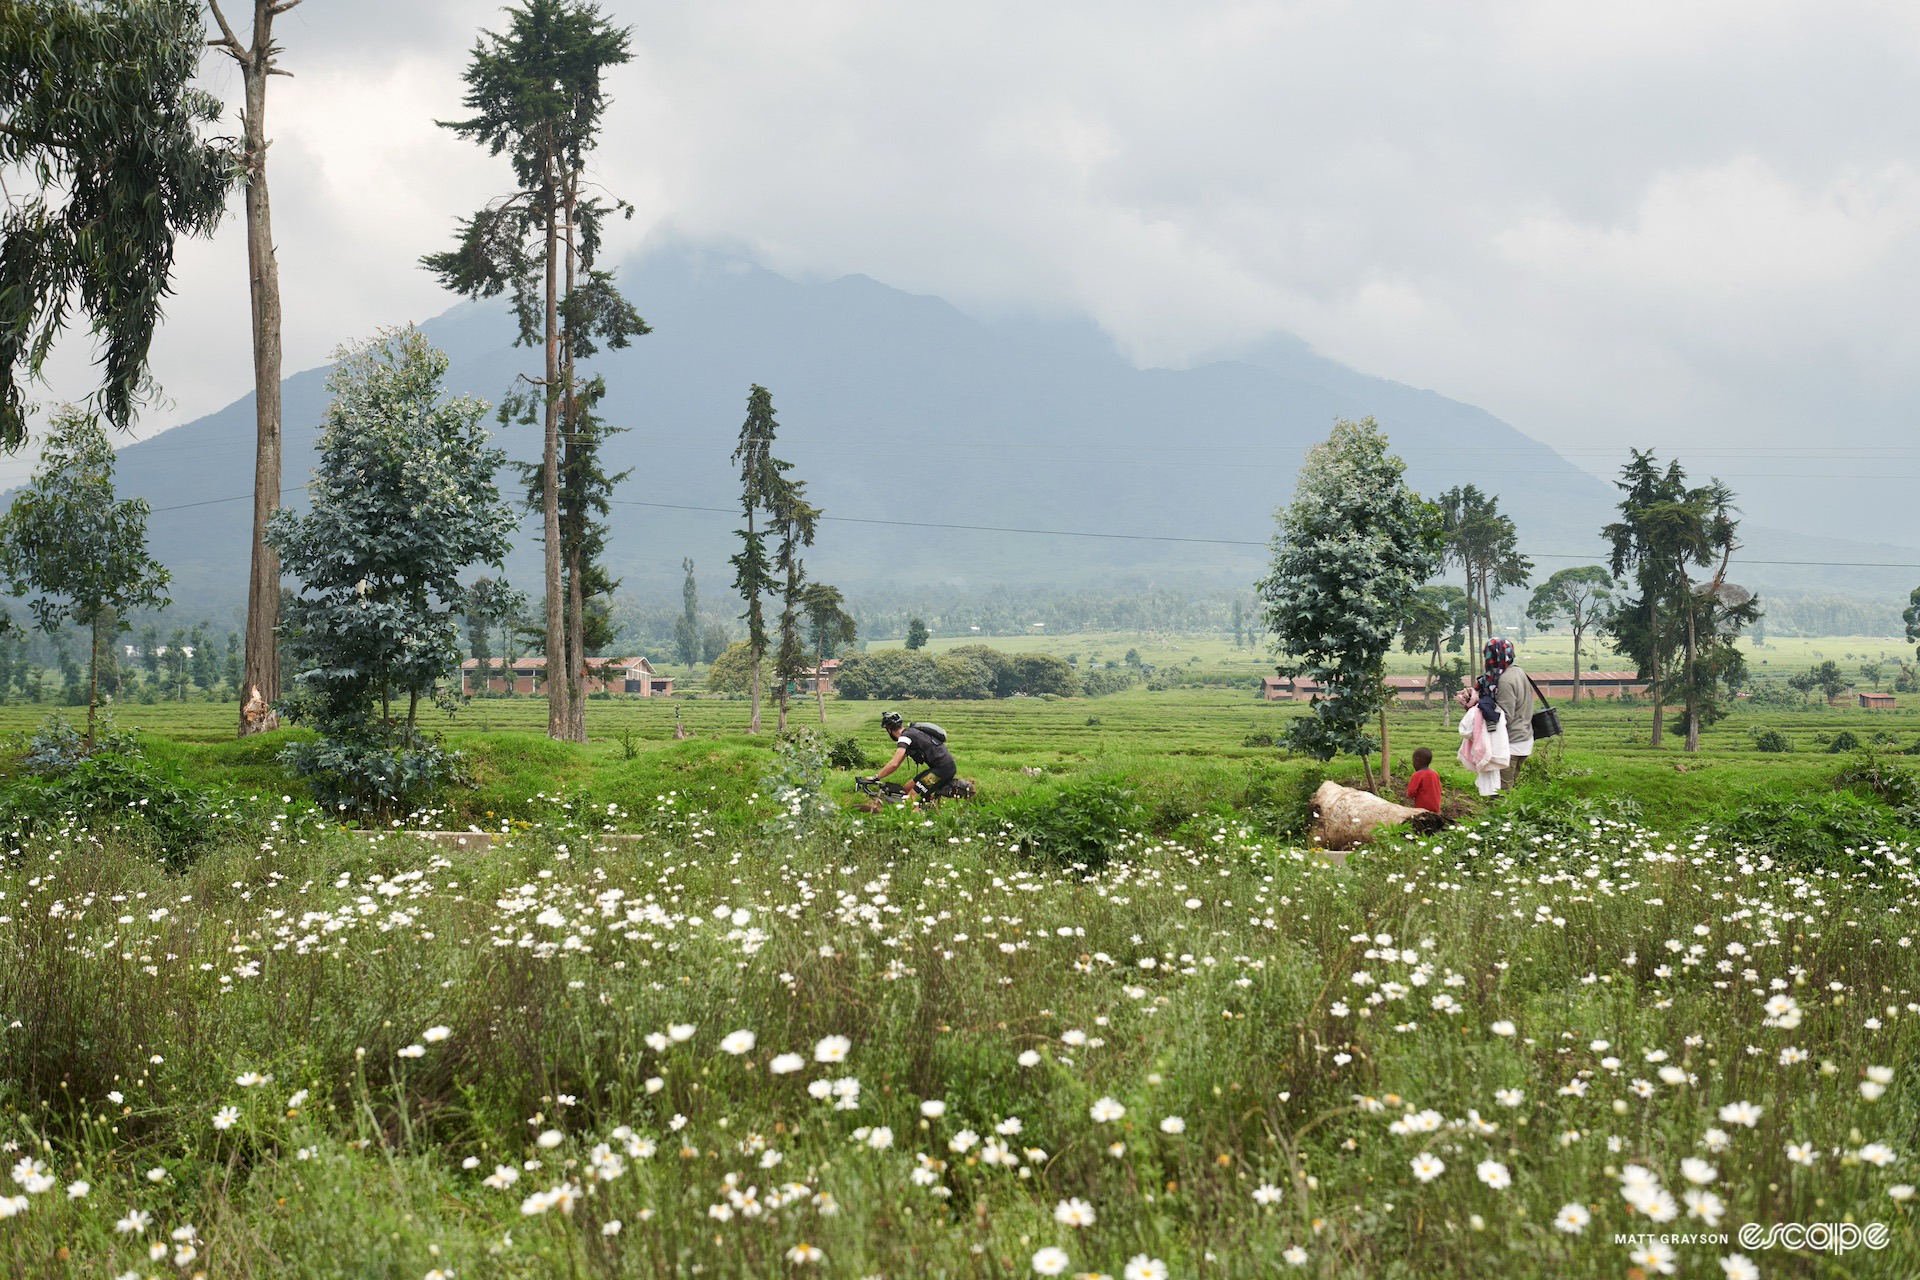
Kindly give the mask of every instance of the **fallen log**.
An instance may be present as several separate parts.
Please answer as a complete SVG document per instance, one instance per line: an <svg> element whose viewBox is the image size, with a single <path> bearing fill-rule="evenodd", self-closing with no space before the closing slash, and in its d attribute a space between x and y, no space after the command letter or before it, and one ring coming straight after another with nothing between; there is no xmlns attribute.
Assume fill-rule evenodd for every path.
<svg viewBox="0 0 1920 1280"><path fill-rule="evenodd" d="M1348 849L1371 840L1380 828L1409 823L1424 832L1445 824L1437 815L1423 809L1396 804L1367 791L1349 788L1327 780L1312 795L1317 840L1321 848Z"/></svg>

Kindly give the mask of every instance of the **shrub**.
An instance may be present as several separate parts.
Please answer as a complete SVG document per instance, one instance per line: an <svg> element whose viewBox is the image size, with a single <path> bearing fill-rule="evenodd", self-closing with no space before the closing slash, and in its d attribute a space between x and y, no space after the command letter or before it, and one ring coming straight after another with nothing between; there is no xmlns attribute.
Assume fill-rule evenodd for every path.
<svg viewBox="0 0 1920 1280"><path fill-rule="evenodd" d="M835 674L835 690L842 698L899 701L918 699L974 700L1025 694L1040 696L1074 696L1079 690L1078 679L1064 661L1050 654L1007 655L984 646L970 645L937 655L925 651L885 650L849 656Z"/></svg>
<svg viewBox="0 0 1920 1280"><path fill-rule="evenodd" d="M375 727L360 729L340 727L327 737L291 743L279 753L280 762L306 783L315 801L327 810L382 815L415 809L447 786L465 780L465 758L458 752L447 750L432 738L420 737L410 744Z"/></svg>
<svg viewBox="0 0 1920 1280"><path fill-rule="evenodd" d="M834 689L841 698L898 701L941 697L943 687L934 657L922 651L882 650L877 652L850 655L834 673Z"/></svg>
<svg viewBox="0 0 1920 1280"><path fill-rule="evenodd" d="M1767 729L1758 733L1755 737L1755 750L1770 753L1792 753L1793 747L1789 740L1777 730Z"/></svg>
<svg viewBox="0 0 1920 1280"><path fill-rule="evenodd" d="M152 834L163 862L177 869L188 865L209 843L230 836L238 825L234 813L207 793L188 786L172 772L136 751L97 750L57 775L31 777L13 785L0 798L0 823L14 833L27 835L62 822L69 815L83 824L96 815L118 826L144 829Z"/></svg>
<svg viewBox="0 0 1920 1280"><path fill-rule="evenodd" d="M1092 778L1057 789L1033 789L1017 797L1001 813L1012 827L1024 852L1054 866L1084 865L1093 870L1103 866L1128 830L1137 828L1144 813L1130 790L1115 780Z"/></svg>
<svg viewBox="0 0 1920 1280"><path fill-rule="evenodd" d="M850 734L827 740L827 764L832 769L858 769L868 767L872 762L859 738Z"/></svg>
<svg viewBox="0 0 1920 1280"><path fill-rule="evenodd" d="M704 685L709 692L732 693L744 692L749 688L751 671L751 648L746 642L734 642L712 661Z"/></svg>
<svg viewBox="0 0 1920 1280"><path fill-rule="evenodd" d="M1712 838L1763 850L1784 861L1839 871L1856 869L1856 861L1848 850L1870 849L1879 844L1913 839L1913 832L1902 825L1891 809L1876 799L1846 791L1828 794L1790 797L1768 796L1743 806L1707 825L1706 831Z"/></svg>
<svg viewBox="0 0 1920 1280"><path fill-rule="evenodd" d="M823 736L813 728L792 730L775 742L772 759L759 780L759 793L779 806L779 811L761 826L765 834L803 837L829 824L838 813L825 791L829 754Z"/></svg>
<svg viewBox="0 0 1920 1280"><path fill-rule="evenodd" d="M1034 696L1050 694L1061 697L1071 697L1079 694L1079 682L1071 667L1054 654L1019 654L1014 661L1016 688L1013 692L1024 692Z"/></svg>
<svg viewBox="0 0 1920 1280"><path fill-rule="evenodd" d="M1282 795L1272 814L1272 822L1276 834L1303 841L1312 832L1314 821L1314 795L1327 778L1324 770L1310 765L1297 774L1290 790Z"/></svg>
<svg viewBox="0 0 1920 1280"><path fill-rule="evenodd" d="M1252 748L1269 748L1274 746L1275 741L1273 733L1261 731L1248 734L1243 738L1242 746Z"/></svg>
<svg viewBox="0 0 1920 1280"><path fill-rule="evenodd" d="M1829 754L1841 754L1859 749L1861 745L1857 736L1849 730L1843 730L1833 737L1827 748Z"/></svg>
<svg viewBox="0 0 1920 1280"><path fill-rule="evenodd" d="M1080 679L1082 690L1086 697L1100 697L1122 692L1130 688L1133 682L1131 672L1117 668L1112 670L1099 669L1090 671Z"/></svg>
<svg viewBox="0 0 1920 1280"><path fill-rule="evenodd" d="M1837 788L1873 797L1897 808L1911 808L1920 805L1920 775L1910 769L1882 761L1871 753L1863 752L1858 758L1835 775L1834 784Z"/></svg>
<svg viewBox="0 0 1920 1280"><path fill-rule="evenodd" d="M25 739L22 761L23 768L30 774L41 777L59 777L67 773L93 755L103 753L138 754L141 750L136 733L118 730L109 713L104 713L98 718L93 745L89 748L82 732L58 714L53 715L36 731Z"/></svg>

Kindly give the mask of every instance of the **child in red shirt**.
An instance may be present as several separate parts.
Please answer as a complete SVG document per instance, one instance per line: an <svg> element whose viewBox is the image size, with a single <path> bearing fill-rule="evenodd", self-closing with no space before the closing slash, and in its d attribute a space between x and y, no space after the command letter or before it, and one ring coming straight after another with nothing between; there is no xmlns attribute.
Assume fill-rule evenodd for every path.
<svg viewBox="0 0 1920 1280"><path fill-rule="evenodd" d="M1439 775L1431 768L1432 752L1426 746L1414 749L1412 760L1416 770L1409 780L1406 791L1406 798L1410 805L1436 813L1440 811L1442 789Z"/></svg>

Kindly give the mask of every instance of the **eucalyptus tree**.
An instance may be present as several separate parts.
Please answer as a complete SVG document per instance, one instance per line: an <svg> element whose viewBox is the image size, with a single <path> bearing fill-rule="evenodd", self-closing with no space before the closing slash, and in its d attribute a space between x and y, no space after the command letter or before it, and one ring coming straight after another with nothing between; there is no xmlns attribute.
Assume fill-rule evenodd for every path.
<svg viewBox="0 0 1920 1280"><path fill-rule="evenodd" d="M584 679L587 655L602 655L615 637L608 600L620 584L610 576L604 560L612 491L630 472L608 475L601 462L601 446L606 438L626 430L606 423L596 410L606 391L605 379L595 376L577 388L563 407L567 427L561 459L559 512L565 602L563 656L559 664ZM540 464L518 464L526 484L528 508L544 511L545 473ZM576 690L568 701L572 739L585 742L585 699ZM531 422L529 400L516 395L503 404L499 420ZM550 655L548 667L550 683L556 664ZM565 366L564 379L571 385L571 366Z"/></svg>
<svg viewBox="0 0 1920 1280"><path fill-rule="evenodd" d="M444 394L447 358L409 327L337 353L307 515L276 511L267 533L301 587L285 606L290 653L298 668L293 690L281 703L289 718L315 728L318 740L290 745L281 756L328 803L384 812L448 777L454 761L421 731L418 712L459 669L458 618L471 604L458 575L476 563L498 564L508 548L513 517L494 480L505 456L487 442L484 401Z"/></svg>
<svg viewBox="0 0 1920 1280"><path fill-rule="evenodd" d="M1532 573L1532 562L1518 552L1517 528L1511 518L1498 512L1498 499L1470 484L1447 491L1438 501L1444 540L1444 562L1457 565L1464 573L1468 603L1468 640L1475 654L1492 634L1491 605L1507 588L1524 586Z"/></svg>
<svg viewBox="0 0 1920 1280"><path fill-rule="evenodd" d="M170 284L178 238L210 235L221 216L233 177L233 157L224 140L203 136L221 112L218 100L194 86L205 38L197 0L11 0L0 4L0 170L25 174L28 184L4 187L4 220L0 222L0 448L17 449L28 437L28 410L21 383L36 377L76 310L86 317L102 373L97 405L111 425L125 430L150 389L148 354Z"/></svg>
<svg viewBox="0 0 1920 1280"><path fill-rule="evenodd" d="M1634 449L1617 485L1625 494L1618 506L1622 518L1601 530L1612 546L1610 569L1615 578L1631 578L1638 594L1621 602L1606 624L1618 647L1637 661L1640 676L1648 680L1654 713L1649 744L1657 748L1662 740L1667 668L1671 651L1671 619L1688 586L1687 561L1705 552L1695 536L1699 514L1689 508L1685 473L1676 459L1662 472L1652 452Z"/></svg>
<svg viewBox="0 0 1920 1280"><path fill-rule="evenodd" d="M1739 550L1732 490L1716 479L1692 492L1693 505L1700 513L1701 527L1698 536L1708 552L1703 564L1719 560L1712 577L1704 581L1689 581L1684 610L1685 617L1683 677L1685 750L1697 753L1700 729L1725 717L1722 689L1736 689L1746 678L1745 659L1733 642L1741 630L1761 617L1761 604L1750 590L1726 579L1733 554Z"/></svg>
<svg viewBox="0 0 1920 1280"><path fill-rule="evenodd" d="M15 496L0 524L0 569L15 597L34 593L30 608L40 629L52 635L68 621L91 630L87 742L91 746L99 694L103 643L129 628L123 617L128 609L164 609L169 575L148 553L146 539L148 505L144 499L115 499L115 454L95 415L68 406L57 412L31 482Z"/></svg>
<svg viewBox="0 0 1920 1280"><path fill-rule="evenodd" d="M822 724L826 723L824 683L817 674L828 658L832 657L838 646L854 644L858 633L857 621L844 609L845 597L837 587L815 581L806 585L801 594L802 607L814 640L817 703Z"/></svg>
<svg viewBox="0 0 1920 1280"><path fill-rule="evenodd" d="M808 665L803 623L804 591L807 581L800 550L813 544L821 512L805 499L806 482L785 480L775 488L770 501L771 530L778 537L774 561L778 574L776 583L782 607L778 622L778 644L775 652L774 673L778 686L778 728L783 734L787 727L788 687L806 673Z"/></svg>
<svg viewBox="0 0 1920 1280"><path fill-rule="evenodd" d="M1418 588L1440 568L1442 537L1438 512L1404 483L1404 462L1388 452L1389 441L1371 417L1356 423L1338 419L1328 439L1310 449L1300 471L1292 504L1277 510L1270 571L1258 586L1275 649L1287 657L1275 668L1281 676L1312 679L1324 690L1305 715L1287 721L1286 738L1291 746L1324 761L1341 752L1360 754L1371 780L1370 755L1383 752L1382 787L1388 785L1385 739L1383 663ZM1381 719L1381 739L1368 735L1369 722L1377 713Z"/></svg>
<svg viewBox="0 0 1920 1280"><path fill-rule="evenodd" d="M1527 615L1543 633L1549 631L1563 619L1568 623L1573 643L1574 686L1571 700L1577 702L1580 696L1582 671L1581 654L1583 637L1601 625L1607 617L1616 585L1612 575L1605 567L1595 565L1558 570L1535 590L1526 610Z"/></svg>
<svg viewBox="0 0 1920 1280"><path fill-rule="evenodd" d="M505 33L483 32L469 56L464 103L474 116L442 125L512 162L516 188L460 222L455 248L421 260L448 289L475 298L511 293L521 346L542 346L545 362L537 398L514 401L507 414L540 421L543 437L539 485L543 533L549 738L584 741L583 666L575 661L586 649L589 553L579 542L591 526L591 501L563 518L564 495L582 474L598 471L595 456L603 434L587 429L575 362L592 355L600 342L619 349L649 329L614 285L613 273L595 268L605 218L632 208L596 195L587 177L587 156L598 144L608 97L602 80L607 70L630 61L630 29L613 26L596 5L579 0L528 0L508 7Z"/></svg>
<svg viewBox="0 0 1920 1280"><path fill-rule="evenodd" d="M758 733L761 726L762 665L768 643L763 600L778 585L766 545L766 533L756 525L756 513L770 509L791 465L774 457L771 452L778 426L769 390L756 383L750 389L747 414L732 459L740 469L740 499L746 527L739 531L742 549L729 559L736 570L734 584L746 608L741 616L748 628L746 642L750 659L750 733Z"/></svg>
<svg viewBox="0 0 1920 1280"><path fill-rule="evenodd" d="M1430 700L1433 681L1443 668L1441 650L1443 643L1450 652L1459 653L1465 638L1469 607L1466 593L1460 588L1449 585L1424 585L1413 596L1401 621L1401 635L1403 651L1429 655L1424 696Z"/></svg>
<svg viewBox="0 0 1920 1280"><path fill-rule="evenodd" d="M1732 555L1738 548L1731 490L1716 480L1705 486L1690 486L1677 459L1662 470L1651 451L1634 450L1617 484L1625 495L1619 505L1622 518L1601 530L1612 545L1611 571L1614 578L1630 579L1638 594L1621 601L1604 623L1620 649L1636 659L1640 675L1649 680L1654 715L1649 744L1657 748L1662 742L1665 704L1677 674L1684 700L1683 726L1688 751L1696 750L1702 719L1718 718L1717 689L1729 675L1739 677L1743 663L1731 640L1760 614L1753 594L1725 579ZM1720 564L1710 581L1694 583L1689 568L1713 564L1717 555ZM1677 653L1682 659L1680 672L1671 670Z"/></svg>
<svg viewBox="0 0 1920 1280"><path fill-rule="evenodd" d="M266 129L267 85L273 75L292 75L277 64L281 48L273 42L274 21L300 5L304 0L252 0L251 40L243 45L216 0L206 0L221 35L208 43L231 58L241 71L243 86L241 172L244 185L254 374L256 444L252 542L245 638L245 682L268 705L279 699L281 688L277 636L281 573L277 554L265 539L266 524L279 505L282 469L282 310L267 177L269 145ZM244 695L238 730L241 736L275 727L276 717L247 716Z"/></svg>

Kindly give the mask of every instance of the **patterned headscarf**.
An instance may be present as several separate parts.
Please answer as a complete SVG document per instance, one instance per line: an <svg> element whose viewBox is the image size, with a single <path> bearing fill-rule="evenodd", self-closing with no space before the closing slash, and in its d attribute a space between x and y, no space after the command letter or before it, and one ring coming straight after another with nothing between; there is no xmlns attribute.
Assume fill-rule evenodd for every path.
<svg viewBox="0 0 1920 1280"><path fill-rule="evenodd" d="M1497 724L1502 714L1497 703L1498 674L1491 671L1476 678L1473 687L1484 723L1490 730ZM1489 651L1496 644L1507 644L1504 640L1488 643ZM1490 668L1493 660L1490 656L1488 660Z"/></svg>
<svg viewBox="0 0 1920 1280"><path fill-rule="evenodd" d="M1505 638L1495 638L1487 641L1484 647L1485 670L1488 675L1496 679L1514 663L1516 655L1513 644Z"/></svg>

